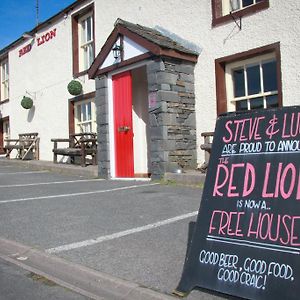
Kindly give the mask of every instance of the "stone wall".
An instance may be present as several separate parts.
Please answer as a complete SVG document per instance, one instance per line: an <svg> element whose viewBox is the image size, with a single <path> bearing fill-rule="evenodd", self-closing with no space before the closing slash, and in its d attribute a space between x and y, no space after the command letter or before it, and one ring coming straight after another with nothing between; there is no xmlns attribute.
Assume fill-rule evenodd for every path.
<svg viewBox="0 0 300 300"><path fill-rule="evenodd" d="M98 173L100 177L106 178L110 178L110 170L109 139L109 127L108 104L108 95L107 78L108 77L104 76L96 79L96 97L95 101L97 114L97 130L98 152Z"/></svg>
<svg viewBox="0 0 300 300"><path fill-rule="evenodd" d="M159 178L163 176L165 172L175 172L179 169L192 169L196 168L196 132L195 109L194 78L194 64L177 60L164 58L150 62L147 66L148 88L149 95L152 99L156 99L149 104L150 134L150 146L151 168L152 178Z"/></svg>
<svg viewBox="0 0 300 300"><path fill-rule="evenodd" d="M149 128L150 142L149 148L150 154L150 171L153 179L162 178L166 172L175 172L179 169L183 170L196 168L196 132L195 109L194 80L194 64L177 60L164 58L160 58L147 63L147 71L149 102L149 120L150 124ZM107 178L111 177L110 166L109 143L108 93L107 77L104 76L96 79L96 97L98 145L98 172L100 177Z"/></svg>

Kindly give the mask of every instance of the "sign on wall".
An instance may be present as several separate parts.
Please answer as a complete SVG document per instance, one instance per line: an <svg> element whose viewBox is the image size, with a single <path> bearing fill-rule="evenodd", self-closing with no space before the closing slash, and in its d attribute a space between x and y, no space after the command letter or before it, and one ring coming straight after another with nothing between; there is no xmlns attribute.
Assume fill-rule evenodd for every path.
<svg viewBox="0 0 300 300"><path fill-rule="evenodd" d="M209 167L196 226L177 292L187 293L197 286L249 299L287 299L294 300L299 299L300 289L300 106L279 109L263 110L241 114L233 114L220 117L217 121Z"/></svg>
<svg viewBox="0 0 300 300"><path fill-rule="evenodd" d="M53 29L47 32L39 37L36 38L37 44L38 47L44 44L45 43L49 42L51 40L56 37L56 28ZM20 57L28 53L32 50L32 46L34 45L35 41L34 39L32 42L26 45L22 48L19 51L19 57Z"/></svg>

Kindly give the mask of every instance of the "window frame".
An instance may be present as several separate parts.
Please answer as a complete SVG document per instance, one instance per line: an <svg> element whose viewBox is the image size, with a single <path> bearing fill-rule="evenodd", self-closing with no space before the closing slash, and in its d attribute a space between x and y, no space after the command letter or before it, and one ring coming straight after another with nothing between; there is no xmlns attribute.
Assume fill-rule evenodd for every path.
<svg viewBox="0 0 300 300"><path fill-rule="evenodd" d="M6 58L0 61L0 103L3 102L7 101L9 98L9 64L8 57L6 57ZM4 76L5 73L8 76ZM7 70L6 72L4 71Z"/></svg>
<svg viewBox="0 0 300 300"><path fill-rule="evenodd" d="M86 14L78 19L78 24L79 28L78 32L79 48L79 70L84 70L82 71L89 69L95 57L94 50L94 34L93 13L91 12L87 14ZM92 39L88 40L87 20L91 17L91 23L90 21L91 29L91 38ZM93 53L92 58L89 57L89 47L91 47ZM85 25L85 30L84 28Z"/></svg>
<svg viewBox="0 0 300 300"><path fill-rule="evenodd" d="M250 105L251 99L259 98L263 98L263 102L264 108L267 108L266 97L276 95L278 96L278 85L276 91L269 91L265 92L263 89L264 87L264 83L262 67L263 64L268 62L275 61L276 64L276 58L275 53L268 53L266 54L252 57L245 60L241 60L231 63L227 63L225 66L225 77L227 96L227 111L236 111L236 106L235 105L238 101L242 101L246 100L248 109L246 110L251 110ZM260 78L260 84L261 92L254 94L249 94L248 87L247 73L246 69L251 66L259 66ZM244 73L244 80L245 94L244 96L236 97L234 95L234 88L233 71L242 69Z"/></svg>
<svg viewBox="0 0 300 300"><path fill-rule="evenodd" d="M237 62L241 62L253 58L257 58L266 54L274 53L276 61L277 80L278 96L278 104L280 108L282 105L282 82L281 67L280 42L276 43L253 49L243 52L220 58L215 60L215 67L216 89L217 115L228 112L228 104L226 80L226 65L228 65Z"/></svg>
<svg viewBox="0 0 300 300"><path fill-rule="evenodd" d="M76 109L75 106L77 103L81 103L81 102L94 100L94 105L92 108L92 117L94 118L95 122L94 124L95 132L97 131L97 124L96 113L97 107L96 109L95 98L96 94L95 92L92 92L82 95L69 99L69 134L74 134L79 131L76 131L75 110ZM93 111L94 108L94 113Z"/></svg>
<svg viewBox="0 0 300 300"><path fill-rule="evenodd" d="M86 8L72 16L72 29L73 61L73 75L75 78L84 75L88 73L89 68L86 68L82 66L82 61L81 54L82 56L81 45L81 24L82 20L87 19L90 15L92 18L92 41L90 44L92 45L93 57L93 61L95 58L95 24L94 3Z"/></svg>
<svg viewBox="0 0 300 300"><path fill-rule="evenodd" d="M226 23L233 21L232 17L237 18L242 17L248 15L254 14L262 10L269 8L270 4L269 5L269 0L262 0L262 1L240 9L224 15L223 14L222 4L223 0L211 0L212 12L212 27L214 27L221 24Z"/></svg>
<svg viewBox="0 0 300 300"><path fill-rule="evenodd" d="M90 98L90 99L81 100L74 103L74 115L75 133L95 132L96 130L96 122L95 103L95 99ZM86 118L86 120L83 120L83 111L82 106L84 105L85 106L89 104L91 104L90 109L90 114L91 118L90 119ZM82 130L86 125L90 126L91 130L87 131ZM89 114L87 108L85 111L85 117L88 117ZM78 116L78 107L80 107L80 116Z"/></svg>

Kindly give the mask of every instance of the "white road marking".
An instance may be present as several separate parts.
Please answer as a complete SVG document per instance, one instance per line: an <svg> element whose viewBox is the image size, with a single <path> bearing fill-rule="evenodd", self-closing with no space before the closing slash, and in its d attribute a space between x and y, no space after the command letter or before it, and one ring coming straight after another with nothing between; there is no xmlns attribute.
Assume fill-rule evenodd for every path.
<svg viewBox="0 0 300 300"><path fill-rule="evenodd" d="M147 184L130 186L117 188L104 190L99 190L87 192L73 193L67 194L63 194L44 196L37 197L23 198L18 199L4 200L0 201L0 204L20 202L38 200L47 199L60 198L67 197L84 196L93 194L97 194L116 191L125 190L143 187L158 185L160 183L155 183L151 184Z"/></svg>
<svg viewBox="0 0 300 300"><path fill-rule="evenodd" d="M59 184L70 183L87 182L99 181L103 181L105 179L88 179L86 180L81 180L65 181L47 182L35 183L23 184L5 185L0 185L0 188L5 188L20 187L33 186L46 185Z"/></svg>
<svg viewBox="0 0 300 300"><path fill-rule="evenodd" d="M0 175L5 175L3 176L7 175L11 175L26 174L32 174L45 173L49 173L49 171L45 171L47 170L43 171L34 171L22 172L18 172L4 173L0 173Z"/></svg>
<svg viewBox="0 0 300 300"><path fill-rule="evenodd" d="M64 245L52 248L46 250L47 253L57 253L61 252L80 248L90 246L101 243L105 241L107 241L123 237L129 235L152 229L173 223L182 220L196 216L198 214L198 210L193 212L189 213L164 220L154 223L139 227L134 228L127 230L99 237L96 238Z"/></svg>

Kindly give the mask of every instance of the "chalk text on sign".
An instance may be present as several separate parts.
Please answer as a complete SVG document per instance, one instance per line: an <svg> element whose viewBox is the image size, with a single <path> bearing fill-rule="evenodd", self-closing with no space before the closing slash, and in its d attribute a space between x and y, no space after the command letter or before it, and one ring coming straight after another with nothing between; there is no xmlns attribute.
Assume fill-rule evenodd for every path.
<svg viewBox="0 0 300 300"><path fill-rule="evenodd" d="M228 143L230 143L238 141L243 142L253 140L261 140L260 127L262 126L261 123L265 118L266 117L262 116L260 117L250 118L232 121L230 120L225 123L226 134L227 135L223 137L223 142Z"/></svg>
<svg viewBox="0 0 300 300"><path fill-rule="evenodd" d="M285 138L296 137L300 135L300 115L299 111L296 115L296 113L289 114L285 113L284 116L283 122L282 137Z"/></svg>
<svg viewBox="0 0 300 300"><path fill-rule="evenodd" d="M221 210L214 210L211 217L209 227L208 233L217 236L241 238L248 238L252 240L256 240L275 243L285 246L300 247L300 234L299 230L300 220L300 216L292 216L287 214L283 215L278 215L271 213L251 213L249 218L245 212L229 212ZM247 221L247 227L242 225Z"/></svg>
<svg viewBox="0 0 300 300"><path fill-rule="evenodd" d="M257 192L257 176L261 170L264 170L264 174L261 189L261 198L277 198L281 197L284 199L289 199L294 192L296 200L300 200L300 169L292 163L285 165L282 162L276 163L267 162L265 166L261 166L259 172L252 163L239 163L228 165L222 164L218 164L213 191L213 197L221 197L225 196L230 198L235 197L246 197L251 196L252 192Z"/></svg>

